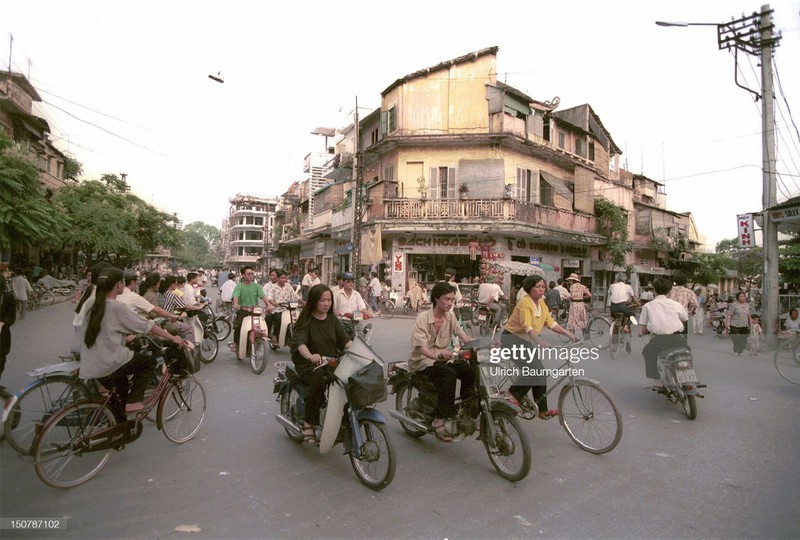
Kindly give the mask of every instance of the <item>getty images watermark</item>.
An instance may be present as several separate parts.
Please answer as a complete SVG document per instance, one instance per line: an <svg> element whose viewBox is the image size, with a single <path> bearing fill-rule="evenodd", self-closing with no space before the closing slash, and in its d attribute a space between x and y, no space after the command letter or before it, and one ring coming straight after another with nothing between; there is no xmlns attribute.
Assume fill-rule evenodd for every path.
<svg viewBox="0 0 800 540"><path fill-rule="evenodd" d="M559 347L549 348L526 347L518 344L503 348L492 348L490 352L490 365L489 374L493 377L508 377L512 378L529 377L551 377L555 379L566 376L584 376L584 369L574 365L586 360L598 360L600 351L596 348ZM548 360L562 362L561 366L557 368L541 368L531 365L537 358L543 362Z"/></svg>

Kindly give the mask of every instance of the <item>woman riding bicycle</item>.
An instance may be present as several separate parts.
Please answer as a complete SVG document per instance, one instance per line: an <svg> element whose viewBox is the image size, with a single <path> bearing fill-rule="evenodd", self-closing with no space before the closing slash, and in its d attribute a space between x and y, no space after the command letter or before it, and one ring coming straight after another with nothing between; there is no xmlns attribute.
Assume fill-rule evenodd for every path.
<svg viewBox="0 0 800 540"><path fill-rule="evenodd" d="M552 318L543 297L547 288L545 279L540 276L527 276L523 282L522 288L528 293L518 302L501 335L501 341L503 348L511 348L515 350L531 349L532 343L541 347L550 347L540 338L540 334L545 325L554 332L567 336L574 341L578 340L572 333L558 325ZM520 405L524 403L526 394L530 388L537 406L540 411L539 418L546 420L558 415L557 410L547 410L547 400L545 395L547 388L545 375L529 376L534 385L525 385L517 384L509 387L510 397ZM526 361L530 361L529 367L539 373L543 373L543 365L539 354L526 355Z"/></svg>
<svg viewBox="0 0 800 540"><path fill-rule="evenodd" d="M95 295L90 308L81 328L82 337L80 377L86 379L95 378L106 388L117 390L111 406L118 419L124 419L124 413L142 410L145 391L154 362L151 357L140 357L125 346L128 336L149 332L181 347L184 341L178 336L173 336L155 324L135 314L127 305L115 301L124 287L123 272L115 268L103 270L98 278ZM133 383L129 394L128 375L132 375Z"/></svg>
<svg viewBox="0 0 800 540"><path fill-rule="evenodd" d="M310 388L305 398L305 412L303 432L304 445L311 446L318 444L315 433L314 427L320 423L320 409L325 399L325 372L327 368L317 369L324 361L324 357L339 356L344 349L349 348L352 342L347 339L343 325L333 312L333 297L330 289L325 284L318 284L311 287L308 293L307 301L300 314L294 328L291 349L292 360L302 384Z"/></svg>

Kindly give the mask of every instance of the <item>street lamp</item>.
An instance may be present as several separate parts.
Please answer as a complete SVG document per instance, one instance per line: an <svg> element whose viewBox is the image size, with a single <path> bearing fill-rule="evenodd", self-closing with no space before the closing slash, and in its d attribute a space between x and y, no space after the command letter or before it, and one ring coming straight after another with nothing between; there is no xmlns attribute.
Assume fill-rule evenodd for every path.
<svg viewBox="0 0 800 540"><path fill-rule="evenodd" d="M718 43L719 49L734 50L735 54L740 50L748 54L760 57L761 71L761 94L736 84L756 94L756 100L762 97L762 209L763 262L762 289L764 330L769 344L773 345L779 328L778 313L778 255L777 228L768 210L776 205L776 160L775 156L773 87L772 72L772 49L777 46L781 36L772 34L771 10L769 4L761 5L761 11L748 16L743 16L728 23L696 23L656 21L657 25L666 27L709 26L717 26Z"/></svg>

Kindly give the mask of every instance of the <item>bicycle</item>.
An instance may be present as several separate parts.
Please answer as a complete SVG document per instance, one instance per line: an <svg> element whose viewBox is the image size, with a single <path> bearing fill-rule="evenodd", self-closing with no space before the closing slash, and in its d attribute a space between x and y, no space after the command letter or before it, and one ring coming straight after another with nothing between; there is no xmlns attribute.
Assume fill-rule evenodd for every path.
<svg viewBox="0 0 800 540"><path fill-rule="evenodd" d="M390 319L394 316L395 302L387 297L381 296L376 298L378 309L377 315L381 317L381 318Z"/></svg>
<svg viewBox="0 0 800 540"><path fill-rule="evenodd" d="M611 339L611 322L608 317L596 314L591 314L585 328L585 333L592 345L599 350L607 349L610 345Z"/></svg>
<svg viewBox="0 0 800 540"><path fill-rule="evenodd" d="M630 318L623 313L617 312L612 315L612 322L609 332L610 336L609 352L612 359L616 359L622 347L630 354L631 329L629 323L627 332L624 331L626 319Z"/></svg>
<svg viewBox="0 0 800 540"><path fill-rule="evenodd" d="M559 394L558 401L558 411L559 423L573 442L580 448L593 454L604 454L614 449L622 439L622 417L612 398L595 380L576 374L583 371L575 368L569 356L559 367L548 371L554 374L565 373L545 392L544 397L548 396L566 381ZM484 348L479 353L479 360L493 385L486 387L490 395L500 395L523 371L515 364L500 365L491 361L490 349ZM538 417L538 409L534 403L528 402L527 411L519 414L523 418L529 420ZM540 351L543 359L552 355L545 351L557 351L563 347L544 349L531 349ZM565 347L571 349L582 344L582 340ZM561 357L555 353L554 358Z"/></svg>
<svg viewBox="0 0 800 540"><path fill-rule="evenodd" d="M206 398L202 385L179 365L183 353L177 349L163 347L147 336L137 336L140 345L157 356L163 372L154 393L144 402L144 408L133 415L133 419L119 420L110 405L115 395L114 389L106 395L73 403L63 408L47 420L33 444L33 458L37 476L47 485L57 488L68 488L83 484L98 474L110 457L112 449L121 450L125 444L135 441L143 431L142 419L155 407L157 411L157 426L172 443L180 444L192 439L198 432L205 418Z"/></svg>
<svg viewBox="0 0 800 540"><path fill-rule="evenodd" d="M37 284L33 284L32 287L33 291L28 294L27 310L32 311L39 307L43 307L51 305L55 302L55 297L52 292L41 285ZM18 305L18 310L21 310L21 305Z"/></svg>
<svg viewBox="0 0 800 540"><path fill-rule="evenodd" d="M776 349L774 356L774 364L779 374L788 381L794 384L800 384L800 333L784 340Z"/></svg>
<svg viewBox="0 0 800 540"><path fill-rule="evenodd" d="M90 388L78 377L80 363L77 355L59 357L62 363L42 367L26 373L35 379L5 403L3 414L3 432L10 446L21 455L30 455L32 444L36 434L47 419L64 406L78 400L88 398L91 394Z"/></svg>

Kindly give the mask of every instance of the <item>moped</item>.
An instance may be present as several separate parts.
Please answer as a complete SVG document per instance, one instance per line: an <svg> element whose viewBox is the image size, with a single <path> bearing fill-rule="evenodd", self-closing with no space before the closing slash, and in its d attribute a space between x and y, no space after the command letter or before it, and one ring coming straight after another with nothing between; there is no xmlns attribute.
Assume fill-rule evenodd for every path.
<svg viewBox="0 0 800 540"><path fill-rule="evenodd" d="M327 405L321 412L321 433L319 437L319 452L325 455L336 444L341 443L349 457L354 471L363 484L373 490L381 490L390 484L395 474L396 462L395 452L385 428L386 418L372 406L386 398L386 382L383 376L383 360L361 339L356 336L351 347L339 357L328 357L317 369L325 369L328 377ZM278 394L280 413L275 417L292 441L303 442L303 432L305 403L308 387L301 384L293 362L276 362L278 373L274 380L274 393Z"/></svg>
<svg viewBox="0 0 800 540"><path fill-rule="evenodd" d="M263 307L259 306L252 306L248 307L241 307L238 309L247 311L249 314L243 318L239 334L239 343L236 352L237 357L240 361L249 360L252 371L256 374L262 373L266 367L267 363L267 326Z"/></svg>
<svg viewBox="0 0 800 540"><path fill-rule="evenodd" d="M657 365L661 381L661 387L654 387L653 390L666 397L669 402L680 404L688 419L693 420L697 417L697 408L696 399L705 397L697 390L708 386L699 382L693 366L693 358L691 350L686 347L665 349L658 356Z"/></svg>
<svg viewBox="0 0 800 540"><path fill-rule="evenodd" d="M496 392L490 393L481 363L489 364L489 348L481 352L481 358L475 348L465 348L458 352L456 361L469 363L474 375L475 387L471 396L464 400L456 397L457 413L448 430L454 442L458 442L477 433L477 439L482 441L491 462L500 476L513 483L525 478L529 472L531 464L531 451L526 432L521 427L517 417L522 411L521 407L505 399ZM432 424L438 399L435 384L422 372L411 372L406 361L389 365L389 384L396 397L394 409L389 414L399 420L404 431L412 437L421 437L427 434L436 434Z"/></svg>
<svg viewBox="0 0 800 540"><path fill-rule="evenodd" d="M272 330L275 338L269 341L269 345L272 350L277 350L282 347L287 347L291 345L294 326L299 315L300 306L298 302L292 301L288 302L282 302L277 305L285 309L281 312L280 328Z"/></svg>

